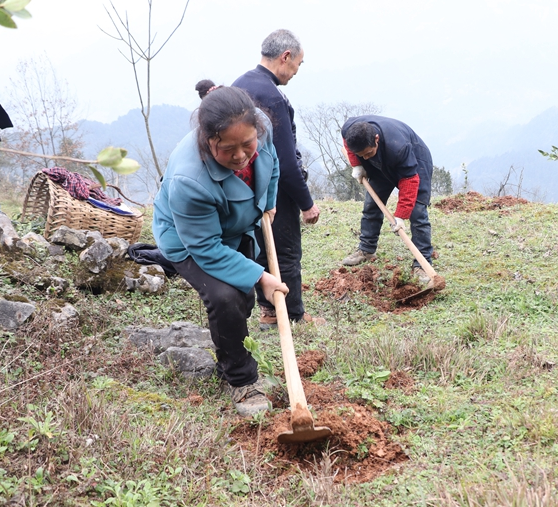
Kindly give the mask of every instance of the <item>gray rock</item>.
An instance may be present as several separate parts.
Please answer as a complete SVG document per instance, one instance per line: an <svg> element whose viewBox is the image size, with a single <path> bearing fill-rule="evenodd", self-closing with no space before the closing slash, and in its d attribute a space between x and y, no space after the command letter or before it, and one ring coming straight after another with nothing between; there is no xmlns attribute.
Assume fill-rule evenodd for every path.
<svg viewBox="0 0 558 507"><path fill-rule="evenodd" d="M129 291L134 291L138 288L139 284L139 280L140 279L127 276L124 276L124 281L126 290Z"/></svg>
<svg viewBox="0 0 558 507"><path fill-rule="evenodd" d="M9 301L4 299L0 299L0 325L5 329L9 330L18 328L22 324L32 315L35 309L35 305L31 303Z"/></svg>
<svg viewBox="0 0 558 507"><path fill-rule="evenodd" d="M158 294L162 293L165 287L165 279L158 276L154 276L146 274L142 274L138 282L138 286L137 288L141 293Z"/></svg>
<svg viewBox="0 0 558 507"><path fill-rule="evenodd" d="M95 241L92 245L81 252L79 256L80 261L85 264L90 272L97 274L106 269L108 263L107 261L112 255L113 250L107 242L102 237Z"/></svg>
<svg viewBox="0 0 558 507"><path fill-rule="evenodd" d="M79 314L75 308L71 304L67 303L58 311L53 311L51 315L54 323L54 327L59 328L66 328L68 329L77 327L79 324Z"/></svg>
<svg viewBox="0 0 558 507"><path fill-rule="evenodd" d="M66 259L65 254L65 250L63 246L59 245L49 244L48 250L50 255L53 260L60 263L65 262Z"/></svg>
<svg viewBox="0 0 558 507"><path fill-rule="evenodd" d="M122 238L114 237L112 238L107 238L106 240L113 250L112 256L115 258L124 258L127 252L129 246L129 242Z"/></svg>
<svg viewBox="0 0 558 507"><path fill-rule="evenodd" d="M169 328L160 329L150 328L140 328L133 326L128 326L123 332L138 348L149 347L153 348L155 353L159 354L171 347L208 349L215 349L208 329L202 328L189 322L173 322Z"/></svg>
<svg viewBox="0 0 558 507"><path fill-rule="evenodd" d="M44 236L31 232L29 232L19 239L16 243L16 247L21 250L25 253L29 254L35 257L43 258L43 259L50 255L49 248L51 246Z"/></svg>
<svg viewBox="0 0 558 507"><path fill-rule="evenodd" d="M81 231L85 233L86 237L87 240L92 243L98 241L99 241L104 239L100 231L96 231L96 230L91 231L87 230L88 231Z"/></svg>
<svg viewBox="0 0 558 507"><path fill-rule="evenodd" d="M147 266L142 266L139 271L140 275L137 288L140 292L154 294L158 294L164 291L166 283L166 277L163 268L158 265L149 265Z"/></svg>
<svg viewBox="0 0 558 507"><path fill-rule="evenodd" d="M59 245L49 244L48 250L49 249L50 256L63 256L65 255L65 251L63 246Z"/></svg>
<svg viewBox="0 0 558 507"><path fill-rule="evenodd" d="M197 348L177 347L170 347L158 356L158 360L164 365L171 366L179 371L189 378L207 378L211 377L215 369L215 362L211 353L204 349Z"/></svg>
<svg viewBox="0 0 558 507"><path fill-rule="evenodd" d="M15 245L19 239L17 232L16 232L10 219L6 214L0 211L0 248L5 248L9 250L13 249Z"/></svg>
<svg viewBox="0 0 558 507"><path fill-rule="evenodd" d="M57 294L61 294L67 290L69 286L69 284L68 280L59 277L51 276L49 281L50 281L49 287L52 287Z"/></svg>
<svg viewBox="0 0 558 507"><path fill-rule="evenodd" d="M21 237L21 241L23 241L27 243L37 243L43 245L43 246L48 248L50 244L47 239L43 236L39 234L31 232L30 232Z"/></svg>
<svg viewBox="0 0 558 507"><path fill-rule="evenodd" d="M87 238L84 232L72 229L66 226L62 226L54 232L51 238L51 242L55 244L61 245L71 250L75 250L76 251L84 249L87 245Z"/></svg>
<svg viewBox="0 0 558 507"><path fill-rule="evenodd" d="M151 264L153 265L142 265L139 269L139 271L140 275L147 274L151 275L152 276L165 276L165 274L164 270L161 266L156 264Z"/></svg>
<svg viewBox="0 0 558 507"><path fill-rule="evenodd" d="M35 246L27 242L25 242L20 239L18 239L15 243L14 247L19 250L20 250L25 254L35 257L37 256L37 251L35 248Z"/></svg>
<svg viewBox="0 0 558 507"><path fill-rule="evenodd" d="M148 294L160 294L166 289L166 277L163 268L158 265L146 265L139 268L137 278L124 274L124 281L127 290L130 291L136 290Z"/></svg>

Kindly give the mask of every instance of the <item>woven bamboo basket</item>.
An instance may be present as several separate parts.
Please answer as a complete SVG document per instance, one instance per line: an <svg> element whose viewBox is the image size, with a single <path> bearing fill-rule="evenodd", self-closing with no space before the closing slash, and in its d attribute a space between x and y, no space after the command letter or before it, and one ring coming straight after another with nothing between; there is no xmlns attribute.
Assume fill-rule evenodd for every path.
<svg viewBox="0 0 558 507"><path fill-rule="evenodd" d="M44 173L39 172L33 178L29 186L24 202L21 221L37 217L44 217L46 220L44 236L48 240L56 230L62 226L78 230L97 230L106 238L113 237L123 238L131 244L137 242L140 235L143 223L143 214L139 213L132 215L121 215L98 208L86 201L82 201L74 198L63 188L51 180Z"/></svg>

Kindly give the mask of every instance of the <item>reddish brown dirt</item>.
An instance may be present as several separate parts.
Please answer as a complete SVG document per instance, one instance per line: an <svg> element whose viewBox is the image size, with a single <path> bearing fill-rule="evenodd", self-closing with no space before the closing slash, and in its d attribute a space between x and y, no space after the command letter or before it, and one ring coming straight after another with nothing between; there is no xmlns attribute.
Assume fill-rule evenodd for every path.
<svg viewBox="0 0 558 507"><path fill-rule="evenodd" d="M310 350L301 355L297 360L299 371L301 377L310 377L316 373L320 369L324 363L326 356L325 352L317 350Z"/></svg>
<svg viewBox="0 0 558 507"><path fill-rule="evenodd" d="M338 300L344 301L352 297L359 296L380 311L386 312L399 313L413 309L419 309L432 301L436 295L436 291L425 291L425 287L409 282L402 282L401 268L387 264L383 268L392 272L390 281L382 281L379 268L369 263L362 266L354 267L349 269L344 267L331 271L329 277L319 280L315 286L315 290L322 292ZM441 289L445 288L445 282L438 281L435 285L436 289ZM444 279L440 276L435 278ZM415 296L406 300L411 296Z"/></svg>
<svg viewBox="0 0 558 507"><path fill-rule="evenodd" d="M502 213L510 213L505 209L520 205L525 205L530 202L521 198L516 198L512 196L492 197L487 197L474 191L470 191L465 194L459 194L444 198L433 206L448 214L455 212L473 212L493 210L503 210Z"/></svg>
<svg viewBox="0 0 558 507"><path fill-rule="evenodd" d="M190 404L194 406L198 406L202 404L204 400L202 396L197 393L191 393L186 399L186 401Z"/></svg>
<svg viewBox="0 0 558 507"><path fill-rule="evenodd" d="M391 372L389 379L385 382L384 387L387 389L400 389L407 394L409 394L413 392L415 388L415 384L413 379L407 372L403 371L397 371L395 372Z"/></svg>
<svg viewBox="0 0 558 507"><path fill-rule="evenodd" d="M232 433L232 437L242 448L259 456L273 456L272 460L266 459L265 467L270 467L278 471L283 475L289 475L299 469L312 473L322 469L319 464L329 459L329 472L336 482L349 483L357 483L368 482L395 465L407 461L408 457L400 446L390 440L391 428L388 423L376 419L374 410L369 406L348 400L345 395L345 390L341 384L335 383L325 385L303 380L303 385L308 405L315 416L314 427L325 426L331 429L333 435L328 440L299 444L280 444L277 439L279 434L292 431L291 414L284 399L271 397L275 408L285 408L285 410L268 416L261 428L244 420L240 421ZM317 366L316 355L323 357L320 351L309 351L299 357L297 361L302 369L310 365L308 371ZM406 373L402 372L393 376L391 388L412 389L412 380Z"/></svg>

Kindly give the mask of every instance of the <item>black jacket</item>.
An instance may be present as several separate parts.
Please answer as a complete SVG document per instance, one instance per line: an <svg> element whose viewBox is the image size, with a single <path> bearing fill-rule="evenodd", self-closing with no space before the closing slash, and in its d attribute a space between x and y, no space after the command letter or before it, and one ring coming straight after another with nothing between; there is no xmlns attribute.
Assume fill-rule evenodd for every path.
<svg viewBox="0 0 558 507"><path fill-rule="evenodd" d="M13 127L13 125L8 115L1 105L0 106L0 129L3 129Z"/></svg>
<svg viewBox="0 0 558 507"><path fill-rule="evenodd" d="M273 143L277 152L280 164L280 172L279 187L289 195L301 210L305 211L311 208L314 204L301 169L300 161L297 156L296 139L296 127L294 121L294 110L287 98L278 88L279 83L275 75L263 66L258 65L255 69L248 71L233 82L232 86L238 87L247 91L258 107L271 115L273 130Z"/></svg>

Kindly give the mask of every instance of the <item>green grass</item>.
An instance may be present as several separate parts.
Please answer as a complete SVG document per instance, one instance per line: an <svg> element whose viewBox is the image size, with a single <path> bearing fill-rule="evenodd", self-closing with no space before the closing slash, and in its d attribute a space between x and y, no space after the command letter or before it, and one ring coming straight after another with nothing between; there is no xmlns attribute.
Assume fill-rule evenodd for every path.
<svg viewBox="0 0 558 507"><path fill-rule="evenodd" d="M18 491L24 493L28 505L211 506L506 506L558 506L558 290L558 206L535 204L502 210L447 215L432 206L433 243L438 256L433 267L446 279L446 289L424 308L397 314L379 312L358 294L339 302L313 290L314 284L340 266L341 259L357 247L362 203L325 201L317 204L323 212L317 225L303 227L303 280L310 288L304 294L307 311L327 318L326 327L292 327L297 352L319 347L327 352L327 361L315 381L339 378L370 394L380 417L394 426L394 439L404 447L411 460L366 484L338 485L331 478L332 454L318 457L311 472L300 472L286 478L266 464L266 456L250 456L231 439L233 408L214 381L194 382L160 366L154 358L131 347L120 334L125 325L166 326L177 319L207 325L204 310L195 292L172 281L166 294L151 297L135 293L94 296L70 290L67 297L80 313L80 328L61 335L49 327L48 296L30 283L0 276L0 296L22 294L38 303L34 321L15 332L0 334L0 506ZM388 261L410 271L412 259L403 242L385 226L380 237L378 266ZM407 372L415 382L415 391L387 390L366 382L366 373L386 370ZM283 369L277 335L259 332L256 311L248 321L251 335L277 370ZM151 242L148 214L141 241ZM202 394L201 405L189 401L193 394Z"/></svg>

